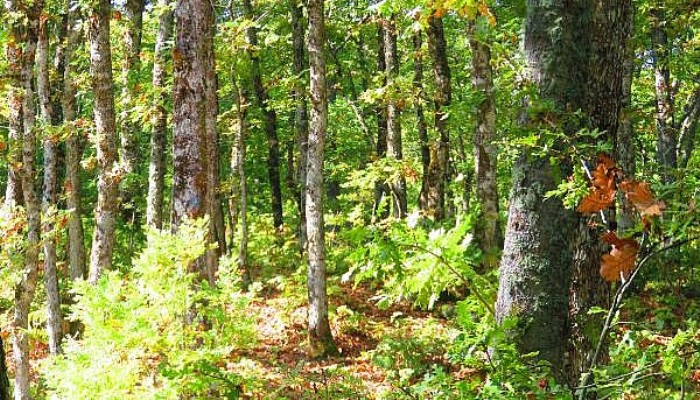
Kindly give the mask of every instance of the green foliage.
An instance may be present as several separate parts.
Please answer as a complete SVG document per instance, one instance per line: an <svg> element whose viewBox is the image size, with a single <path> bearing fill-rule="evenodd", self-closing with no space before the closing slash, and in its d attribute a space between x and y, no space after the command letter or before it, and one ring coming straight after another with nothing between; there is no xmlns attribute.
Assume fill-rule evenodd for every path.
<svg viewBox="0 0 700 400"><path fill-rule="evenodd" d="M50 395L64 399L87 398L114 399L171 399L185 395L191 398L208 398L212 397L236 398L246 377L237 374L234 367L237 360L230 355L232 351L250 345L254 339L251 316L247 308L250 297L237 289L239 273L229 267L220 271L221 278L214 288L200 282L188 267L205 252L206 224L200 220L181 225L178 235L155 231L148 232L148 245L134 262L133 268L129 273L109 272L95 286L79 281L74 290L78 301L72 306L72 318L85 326L82 340L70 339L65 346L65 355L48 360L43 373Z"/></svg>

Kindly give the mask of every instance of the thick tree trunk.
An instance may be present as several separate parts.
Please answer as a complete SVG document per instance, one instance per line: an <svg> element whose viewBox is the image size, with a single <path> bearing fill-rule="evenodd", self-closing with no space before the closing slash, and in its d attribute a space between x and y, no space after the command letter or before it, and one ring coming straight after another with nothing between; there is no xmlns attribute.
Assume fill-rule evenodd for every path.
<svg viewBox="0 0 700 400"><path fill-rule="evenodd" d="M299 154L295 172L296 188L296 194L299 210L299 221L298 234L301 253L305 251L307 242L306 225L305 196L308 143L308 122L307 97L302 75L306 68L304 46L303 4L297 0L290 0L290 7L293 30L293 48L294 52L293 65L293 74L298 80L294 87L293 97L295 105L294 122L294 129L296 136L296 142Z"/></svg>
<svg viewBox="0 0 700 400"><path fill-rule="evenodd" d="M398 103L396 91L398 91L396 80L399 73L399 60L397 46L397 34L394 17L384 22L384 49L386 68L387 86L390 92L386 107L387 135L387 157L397 160L403 160L403 150L401 126L401 110ZM404 218L407 213L407 204L406 183L405 179L402 175L396 182L390 182L389 186L392 194L392 213L395 218Z"/></svg>
<svg viewBox="0 0 700 400"><path fill-rule="evenodd" d="M477 224L476 235L477 242L485 255L484 264L488 268L497 266L503 240L499 222L499 202L497 182L497 154L494 142L496 138L496 116L490 47L478 35L475 24L469 26L469 41L472 54L472 84L476 92L480 93L482 101L476 107L476 126L474 136L474 152L476 179L476 195L481 207L481 215Z"/></svg>
<svg viewBox="0 0 700 400"><path fill-rule="evenodd" d="M501 265L496 317L499 322L509 317L518 317L519 324L511 334L519 350L524 353L538 351L538 358L550 362L560 380L567 378L564 371L568 323L568 285L571 267L572 251L570 239L576 227L576 219L573 212L565 210L560 200L552 198L546 199L544 194L556 187L555 177L569 174L565 165L561 168L551 164L548 157L539 157L532 154L522 154L514 166L509 216ZM560 113L581 108L586 83L587 39L581 35L587 34L586 16L590 8L589 0L580 0L563 4L540 0L531 0L528 6L524 37L524 46L529 78L539 88L541 100L551 101ZM540 122L538 116L532 116L527 120L523 117L523 124L536 130ZM577 128L564 125L568 134Z"/></svg>
<svg viewBox="0 0 700 400"><path fill-rule="evenodd" d="M424 211L429 209L427 198L427 185L430 160L431 160L428 130L427 124L423 107L425 98L423 82L423 64L422 33L420 30L416 30L413 35L414 65L413 87L414 93L414 105L418 127L418 135L420 143L422 172L422 185L419 197L419 208Z"/></svg>
<svg viewBox="0 0 700 400"><path fill-rule="evenodd" d="M326 78L326 66L324 54L325 33L324 18L324 0L308 0L308 43L310 74L310 90L311 106L308 145L308 156L306 190L306 205L309 267L308 268L308 297L309 301L308 318L309 325L308 330L311 353L313 357L321 357L336 352L328 317L328 301L326 289L326 261L323 207L323 180L324 147L328 118Z"/></svg>
<svg viewBox="0 0 700 400"><path fill-rule="evenodd" d="M40 15L43 7L43 2L37 1L30 7L26 8L26 24L23 44L21 76L22 86L22 121L23 127L21 175L24 201L27 217L27 240L24 258L24 267L20 280L14 287L15 301L14 316L12 326L13 354L15 371L14 399L19 400L30 400L30 368L28 334L30 305L33 300L37 283L40 242L41 220L40 203L35 186L36 173L35 166L36 148L34 91L33 87L34 69Z"/></svg>
<svg viewBox="0 0 700 400"><path fill-rule="evenodd" d="M210 217L209 242L215 242L214 219L215 189L212 177L208 176L212 170L209 163L219 163L211 149L217 147L211 132L217 128L208 125L212 122L209 111L211 100L207 93L215 83L211 81L214 66L213 61L213 43L212 39L213 13L211 2L204 0L178 0L175 10L176 30L175 48L173 53L174 63L174 127L173 226L175 230L187 218L201 218L206 216ZM200 258L193 266L203 279L213 282L215 278L214 251L209 251L207 255Z"/></svg>
<svg viewBox="0 0 700 400"><path fill-rule="evenodd" d="M42 205L43 223L44 280L47 298L47 328L50 354L56 354L61 353L62 321L57 271L56 236L54 229L54 221L56 217L58 184L57 169L57 150L58 138L53 136L45 135L43 139L44 167ZM54 118L54 111L50 96L49 65L49 41L47 20L41 20L39 27L36 64L37 68L37 88L40 110L41 126L50 126Z"/></svg>
<svg viewBox="0 0 700 400"><path fill-rule="evenodd" d="M104 271L110 269L112 264L115 236L115 223L117 207L117 189L121 173L117 170L117 138L115 124L111 47L110 46L110 31L111 5L109 0L98 0L91 11L90 22L90 52L92 83L94 102L95 138L97 151L98 173L98 180L97 184L98 196L97 204L95 208L95 228L93 237L90 261L90 282L96 283L102 275Z"/></svg>
<svg viewBox="0 0 700 400"><path fill-rule="evenodd" d="M251 46L249 50L249 54L251 62L251 75L257 106L261 108L264 116L264 126L268 142L268 174L270 183L272 202L273 223L276 228L280 228L283 224L282 196L281 192L280 169L280 154L277 133L277 116L275 111L269 103L269 96L263 84L261 72L260 59L257 53L259 50L258 45L257 28L254 24L255 18L252 5L250 0L243 0L244 11L246 18L254 22L247 30L248 40Z"/></svg>
<svg viewBox="0 0 700 400"><path fill-rule="evenodd" d="M84 241L84 232L82 222L80 164L82 152L81 139L73 128L66 140L66 182L65 186L66 204L68 211L68 253L70 276L72 280L86 278L87 271L86 266L86 251ZM66 36L66 43L63 53L64 57L63 88L61 103L63 118L66 123L74 122L76 115L76 90L73 80L74 71L72 66L75 50L80 40L80 30L76 8L76 0L66 0L66 8L68 15L68 24Z"/></svg>
<svg viewBox="0 0 700 400"><path fill-rule="evenodd" d="M166 92L166 64L169 58L170 49L168 44L172 37L173 13L169 8L163 11L159 17L159 25L156 38L154 63L153 68L153 79L155 111L152 119L153 125L150 148L149 177L147 204L147 225L161 230L163 226L163 212L164 184L166 168L167 122L167 116L166 103L169 96ZM160 0L158 6L165 7L170 4L172 0Z"/></svg>
<svg viewBox="0 0 700 400"><path fill-rule="evenodd" d="M632 0L595 0L590 35L591 42L587 90L587 106L590 119L590 128L598 129L614 142L619 137L620 121L624 106L625 90L625 68L619 68L626 64L628 56L628 43L631 37L632 15ZM588 368L588 363L597 345L598 334L603 323L601 314L590 315L588 311L593 307L607 308L609 304L609 285L600 275L599 271L603 249L599 236L599 231L589 223L590 216L580 216L575 241L575 249L569 301L570 325L570 342L568 354L569 372L569 384L574 385L578 384L582 373Z"/></svg>
<svg viewBox="0 0 700 400"><path fill-rule="evenodd" d="M677 134L674 122L674 114L675 110L668 58L669 44L665 26L667 22L664 10L660 8L651 9L652 21L652 42L651 53L655 79L656 104L657 150L657 158L661 174L666 183L673 181L672 170L677 167L676 149L677 141Z"/></svg>
<svg viewBox="0 0 700 400"><path fill-rule="evenodd" d="M133 106L134 99L136 94L137 75L140 64L140 57L142 37L143 13L145 4L145 0L127 0L125 4L125 14L126 28L124 36L124 54L122 66L122 94L125 107L121 114L121 133L120 140L121 164L125 174L134 174L137 170L139 155L138 134L136 125L131 122L130 110ZM125 203L130 203L132 199L130 193L134 188L123 188L122 193ZM130 214L135 212L135 204L124 204L131 207Z"/></svg>
<svg viewBox="0 0 700 400"><path fill-rule="evenodd" d="M377 130L376 153L377 159L381 159L386 157L387 147L387 110L385 102L382 101L376 108ZM388 205L384 200L389 192L387 185L384 181L380 181L375 184L374 202L372 215L374 219L383 219L388 217ZM377 72L382 78L382 87L386 87L387 83L386 74L385 43L384 34L384 21L380 20L377 25Z"/></svg>
<svg viewBox="0 0 700 400"><path fill-rule="evenodd" d="M425 188L426 208L436 221L441 221L446 217L445 202L445 188L448 171L449 151L448 115L445 109L451 102L451 74L447 57L447 49L442 18L431 14L428 20L428 40L429 48L433 62L433 71L436 84L436 89L434 98L435 116L434 126L439 136L439 140L430 146L430 160Z"/></svg>

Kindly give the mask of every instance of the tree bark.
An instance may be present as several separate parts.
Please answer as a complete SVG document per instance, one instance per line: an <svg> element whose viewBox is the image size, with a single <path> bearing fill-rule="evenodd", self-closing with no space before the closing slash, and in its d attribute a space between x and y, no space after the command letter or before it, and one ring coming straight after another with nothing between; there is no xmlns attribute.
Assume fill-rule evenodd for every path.
<svg viewBox="0 0 700 400"><path fill-rule="evenodd" d="M95 208L95 224L90 261L90 282L94 284L99 280L105 270L111 269L112 264L115 236L115 223L117 207L117 189L121 173L117 170L117 137L116 133L113 88L112 61L110 41L110 31L111 5L109 0L97 0L91 11L89 32L91 69L94 103L95 137L97 152L98 174L98 180L97 184L98 196L97 204Z"/></svg>
<svg viewBox="0 0 700 400"><path fill-rule="evenodd" d="M137 75L140 64L140 57L142 37L143 13L145 4L145 0L127 0L125 4L125 14L126 28L124 36L124 54L122 66L122 94L125 107L121 114L121 133L120 140L121 164L125 174L134 174L137 168L138 160L138 135L136 126L130 120L130 110L133 106L134 98L136 94ZM131 203L130 191L134 189L125 187L122 191L125 203ZM135 213L135 204L123 204L132 207L131 211Z"/></svg>
<svg viewBox="0 0 700 400"><path fill-rule="evenodd" d="M166 64L169 58L170 48L168 44L172 37L173 13L169 8L172 0L159 0L158 6L164 8L159 17L159 25L156 38L154 63L153 68L153 80L155 111L152 119L153 125L150 148L149 177L147 204L147 224L157 229L163 229L163 212L164 184L166 168L165 160L167 140L167 116L166 103L169 96L166 92Z"/></svg>
<svg viewBox="0 0 700 400"><path fill-rule="evenodd" d="M238 179L237 186L235 182L231 184L236 188L234 200L238 200L237 211L238 221L240 225L239 247L237 264L240 271L244 272L244 283L247 285L252 283L252 272L249 267L248 258L248 233L247 210L247 189L245 164L247 127L246 123L248 107L248 100L243 90L234 81L234 93L236 109L238 120L235 142L232 150L231 165L231 170L234 177Z"/></svg>
<svg viewBox="0 0 700 400"><path fill-rule="evenodd" d="M389 91L386 109L387 132L387 156L398 161L403 159L402 139L401 126L401 111L397 100L398 94L396 79L399 73L399 60L397 46L397 35L394 17L385 21L383 32L384 32L384 49L386 68L387 85ZM391 182L389 185L392 195L392 213L395 218L404 218L407 213L407 206L406 183L405 179L402 175L396 182Z"/></svg>
<svg viewBox="0 0 700 400"><path fill-rule="evenodd" d="M295 0L290 0L290 7L293 30L293 46L294 50L293 67L293 73L297 79L294 89L293 96L295 105L294 124L297 146L299 154L295 172L296 186L296 194L299 210L299 221L298 234L301 253L305 252L307 242L306 225L305 198L306 176L308 145L308 110L306 90L303 83L303 74L306 67L304 52L303 4Z"/></svg>
<svg viewBox="0 0 700 400"><path fill-rule="evenodd" d="M0 400L11 400L9 378L7 373L6 356L4 342L2 338L0 338Z"/></svg>
<svg viewBox="0 0 700 400"><path fill-rule="evenodd" d="M497 267L503 240L499 220L499 200L497 182L497 154L494 142L496 138L496 115L493 80L491 64L491 53L489 45L480 37L475 23L471 23L469 27L469 41L472 54L472 84L475 91L480 94L482 101L476 106L476 126L474 134L474 153L476 180L476 195L481 207L481 215L477 224L475 236L480 247L484 253L484 263L487 268Z"/></svg>
<svg viewBox="0 0 700 400"><path fill-rule="evenodd" d="M380 104L375 109L377 124L376 158L381 159L386 157L387 147L387 111L386 102L380 100ZM386 73L387 73L385 54L384 21L380 20L377 25L377 72L382 78L381 84L384 89L387 85ZM374 219L383 219L388 217L388 209L384 202L384 198L388 195L389 191L387 184L383 181L378 181L375 185L374 201L372 214Z"/></svg>
<svg viewBox="0 0 700 400"><path fill-rule="evenodd" d="M84 241L84 232L82 223L81 194L80 164L82 153L81 140L75 129L72 129L66 140L66 182L65 186L66 204L68 211L68 251L69 267L71 280L85 279L87 274L86 263L86 251ZM66 7L68 18L68 22L64 52L63 90L61 104L64 122L71 123L76 119L76 90L73 80L74 70L72 65L75 51L81 37L77 11L76 0L66 0Z"/></svg>
<svg viewBox="0 0 700 400"><path fill-rule="evenodd" d="M54 136L44 135L43 146L44 169L42 203L43 225L44 279L47 298L47 328L50 354L56 354L61 353L62 321L57 271L56 236L54 229L54 221L56 217L58 184L57 145L59 139ZM54 111L50 96L49 65L49 37L47 19L42 19L39 24L38 41L36 57L37 77L37 88L39 103L41 125L47 127L51 125L54 118Z"/></svg>
<svg viewBox="0 0 700 400"><path fill-rule="evenodd" d="M514 164L509 215L501 264L496 316L498 323L509 317L518 317L518 326L510 333L518 348L522 353L538 352L538 358L550 362L558 379L564 381L566 377L564 370L568 323L568 285L572 259L571 237L576 226L576 219L573 212L565 210L560 200L553 198L545 199L545 193L556 187L555 177L569 175L570 165L553 166L548 158L525 153ZM587 56L587 32L586 17L590 9L589 0L579 0L563 4L540 0L530 0L528 4L523 44L527 63L528 78L539 90L541 99L553 103L557 114L582 108L582 102L585 95ZM538 129L541 117L532 114L527 120L524 116L521 121L527 128ZM564 123L565 132L571 134L579 127Z"/></svg>
<svg viewBox="0 0 700 400"><path fill-rule="evenodd" d="M21 23L17 18L10 23L6 48L7 66L7 77L10 82L8 120L8 153L7 157L8 167L8 174L4 205L8 213L12 208L23 204L20 167L21 169L22 128L22 116L21 112L22 98L21 87L22 75L22 28ZM8 14L17 11L16 1L10 1L6 3Z"/></svg>
<svg viewBox="0 0 700 400"><path fill-rule="evenodd" d="M324 0L308 0L308 43L310 74L310 90L311 106L308 145L308 156L306 190L306 204L308 247L308 297L309 301L308 318L308 330L311 353L315 357L321 357L336 352L328 317L328 301L326 289L326 260L323 208L323 177L324 147L328 118L326 78L326 66L324 54L325 33L324 20Z"/></svg>
<svg viewBox="0 0 700 400"><path fill-rule="evenodd" d="M243 0L244 11L246 18L254 23L247 30L248 40L251 46L248 51L251 62L251 75L257 106L262 110L264 117L264 126L268 142L268 174L270 183L272 202L273 223L275 227L279 229L283 224L282 196L281 192L280 169L280 154L277 133L277 116L275 111L269 103L269 96L263 84L261 70L258 44L257 29L251 0Z"/></svg>
<svg viewBox="0 0 700 400"><path fill-rule="evenodd" d="M24 259L24 267L20 280L14 287L15 302L14 315L12 326L13 354L15 371L14 399L19 400L30 400L30 368L28 334L30 305L34 297L38 274L39 251L41 244L40 233L41 229L40 204L35 186L36 174L35 166L36 146L33 78L39 26L39 19L44 3L36 0L30 7L23 6L26 17L26 25L24 31L21 74L22 93L21 104L22 123L23 127L21 176L24 202L27 216L27 241ZM16 5L9 5L16 10Z"/></svg>
<svg viewBox="0 0 700 400"><path fill-rule="evenodd" d="M436 84L436 89L434 98L435 116L434 125L440 140L430 145L430 160L425 185L426 208L436 221L441 221L446 217L445 204L445 191L446 179L448 172L449 150L448 114L445 109L451 102L451 74L447 57L447 49L442 18L433 14L428 19L428 40L429 48L433 62L433 71Z"/></svg>
<svg viewBox="0 0 700 400"><path fill-rule="evenodd" d="M413 88L414 92L414 105L418 127L418 135L420 144L422 172L422 185L419 197L419 206L421 210L425 211L429 209L427 198L427 186L430 160L431 160L428 130L427 124L423 107L425 98L423 82L423 65L422 32L419 30L415 30L413 36L414 66Z"/></svg>
<svg viewBox="0 0 700 400"><path fill-rule="evenodd" d="M216 83L211 81L214 66L213 61L213 42L212 38L213 14L211 2L204 0L178 0L175 10L176 30L175 48L173 53L174 65L174 126L173 227L174 231L187 218L193 219L208 216L210 219L209 242L217 242L213 228L215 215L213 209L216 187L212 186L213 179L209 176L213 168L209 164L218 162L215 156L216 143L211 133L216 127L209 126L212 121L208 109L211 105L207 92ZM214 252L210 250L206 255L197 260L193 267L202 279L213 283L215 278Z"/></svg>
<svg viewBox="0 0 700 400"><path fill-rule="evenodd" d="M668 58L669 44L665 26L667 22L663 6L651 10L652 20L652 43L651 54L655 77L657 142L657 159L664 182L669 183L673 181L672 170L677 167L676 149L677 141L677 134L674 122L674 114L675 110Z"/></svg>

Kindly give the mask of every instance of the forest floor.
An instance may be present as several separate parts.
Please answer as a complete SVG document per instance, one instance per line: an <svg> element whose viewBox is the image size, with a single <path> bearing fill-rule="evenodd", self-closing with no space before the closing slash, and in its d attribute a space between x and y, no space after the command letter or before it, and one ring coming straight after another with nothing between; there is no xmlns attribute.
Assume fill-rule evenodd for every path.
<svg viewBox="0 0 700 400"><path fill-rule="evenodd" d="M376 294L368 286L332 281L329 287L332 330L340 355L322 360L311 359L307 354L306 305L305 293L299 279L289 287L281 277L277 282L274 278L264 285L253 306L258 342L251 348L231 355L247 362L255 375L262 378L243 390L248 399L364 399L389 398L401 391L400 379L392 367L410 365L401 358L414 357L413 363L418 362L426 367L440 365L447 371L454 368L439 350L441 343L446 343L451 331L448 322L434 313L415 310L408 304L399 304L387 309L379 309L371 298ZM411 354L411 340L423 337L434 345L430 351Z"/></svg>

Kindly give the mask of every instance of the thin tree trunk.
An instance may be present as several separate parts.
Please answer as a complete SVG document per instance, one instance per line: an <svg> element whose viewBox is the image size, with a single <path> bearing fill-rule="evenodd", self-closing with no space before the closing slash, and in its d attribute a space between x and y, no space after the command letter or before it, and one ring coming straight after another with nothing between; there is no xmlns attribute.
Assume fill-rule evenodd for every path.
<svg viewBox="0 0 700 400"><path fill-rule="evenodd" d="M384 43L387 83L390 92L387 104L387 157L397 160L403 160L402 138L401 127L401 111L394 91L398 91L396 80L399 73L399 60L397 46L397 33L394 18L394 16L385 22L384 29ZM397 181L389 184L392 194L392 213L395 218L404 218L407 213L407 205L406 184L405 179L402 175Z"/></svg>
<svg viewBox="0 0 700 400"><path fill-rule="evenodd" d="M260 59L257 53L259 50L258 45L257 28L254 24L255 18L252 5L250 0L243 0L244 11L246 18L254 23L247 30L248 40L251 46L249 50L249 54L252 66L251 67L252 82L256 97L257 106L261 108L264 116L264 125L267 136L268 144L268 170L272 199L272 203L273 221L275 228L280 228L283 224L282 196L281 192L280 169L280 154L277 133L277 116L275 111L269 103L269 96L263 84L261 72Z"/></svg>
<svg viewBox="0 0 700 400"><path fill-rule="evenodd" d="M8 167L8 174L4 205L8 213L16 206L23 204L21 179L22 139L22 115L21 111L22 95L21 87L22 73L22 26L16 19L9 27L8 38L6 46L7 68L6 74L11 86L8 95L9 104L8 123L8 145L9 149L7 157ZM8 13L17 12L17 1L8 1L5 5Z"/></svg>
<svg viewBox="0 0 700 400"><path fill-rule="evenodd" d="M310 88L311 106L308 146L308 157L306 191L306 204L309 266L308 271L308 297L309 301L308 318L308 332L312 356L319 357L336 352L328 317L328 301L326 289L326 261L323 209L323 179L324 145L327 132L328 112L326 80L326 66L324 54L325 33L324 20L324 0L308 0L308 43L310 74Z"/></svg>
<svg viewBox="0 0 700 400"><path fill-rule="evenodd" d="M207 96L213 67L213 44L212 39L213 13L211 2L204 0L178 0L175 10L176 32L175 48L173 53L174 63L174 128L173 225L174 231L187 218L201 218L206 216L210 217L209 242L216 242L215 232L212 228L214 215L212 208L215 188L209 176L212 169L208 164L219 162L211 157L211 148L217 146L212 141L211 131L216 128L207 126L212 122L207 109L210 105ZM214 281L214 272L211 264L213 257L210 250L207 255L200 258L193 266L203 280Z"/></svg>
<svg viewBox="0 0 700 400"><path fill-rule="evenodd" d="M560 200L553 198L545 199L545 194L556 187L555 176L565 176L571 171L569 166L554 167L546 157L523 153L513 167L513 182L503 255L501 260L496 319L501 324L507 317L518 317L519 324L511 333L514 342L522 353L538 352L537 358L551 363L555 374L562 382L566 379L564 364L567 342L568 318L568 285L572 260L571 237L577 225L573 212L565 210ZM580 109L585 94L587 57L587 16L590 10L589 0L579 0L565 4L539 0L532 0L528 4L524 36L524 47L527 64L528 77L539 89L540 99L551 102L559 113ZM536 130L541 123L536 115L522 119L523 126ZM563 126L568 134L575 133L577 126Z"/></svg>
<svg viewBox="0 0 700 400"><path fill-rule="evenodd" d="M13 355L15 367L15 375L14 396L16 400L30 400L30 368L28 334L30 305L34 297L38 274L39 251L41 244L40 233L41 229L40 204L35 186L36 173L35 166L36 149L34 92L33 88L34 68L39 26L39 19L43 6L43 2L37 1L30 7L25 9L26 17L25 39L23 44L21 78L23 91L21 104L23 129L21 174L23 194L27 217L27 241L24 262L24 269L20 280L15 287L15 307L12 327L13 339Z"/></svg>
<svg viewBox="0 0 700 400"><path fill-rule="evenodd" d="M125 52L122 65L122 94L125 108L121 114L121 133L120 140L121 164L125 174L134 174L137 168L138 160L138 135L136 125L130 121L130 110L133 106L134 99L136 92L136 81L138 70L140 66L140 57L142 37L143 13L145 4L145 0L127 0L125 4L125 14L126 28L124 36ZM131 202L130 188L124 188L121 195L125 197L125 201ZM134 204L129 204L133 211Z"/></svg>
<svg viewBox="0 0 700 400"><path fill-rule="evenodd" d="M700 121L700 86L697 86L691 95L685 107L685 114L680 126L679 133L678 165L682 168L686 168L691 157L695 147L698 124Z"/></svg>
<svg viewBox="0 0 700 400"><path fill-rule="evenodd" d="M10 390L10 386L6 362L6 356L4 342L0 336L0 400L11 400Z"/></svg>
<svg viewBox="0 0 700 400"><path fill-rule="evenodd" d="M484 263L487 268L497 267L503 241L499 221L499 202L497 182L497 156L496 147L493 142L496 138L496 116L490 47L477 33L475 23L471 23L469 29L469 41L472 53L472 83L475 91L479 93L482 100L476 109L476 127L474 135L474 152L476 179L476 195L481 207L481 215L477 224L476 237L478 243L485 255Z"/></svg>
<svg viewBox="0 0 700 400"><path fill-rule="evenodd" d="M167 116L166 103L169 96L166 92L166 64L169 58L170 48L168 44L172 37L173 13L169 8L170 0L159 0L159 5L164 10L159 17L159 25L156 40L153 73L154 101L156 105L153 117L153 131L151 137L149 171L149 181L147 203L147 225L159 229L163 229L163 214L164 184L166 168L167 122Z"/></svg>
<svg viewBox="0 0 700 400"><path fill-rule="evenodd" d="M632 82L634 74L634 47L631 40L627 40L623 67L621 108L619 126L617 132L614 149L615 153L614 157L618 165L626 175L631 177L635 175L635 143L631 105ZM622 233L631 229L635 226L636 222L635 212L631 203L622 193L618 195L621 206L617 215L618 230ZM630 34L633 34L634 8L628 17Z"/></svg>
<svg viewBox="0 0 700 400"><path fill-rule="evenodd" d="M68 251L69 267L71 280L83 279L87 276L86 261L86 251L84 241L84 232L82 223L81 200L81 181L80 177L82 152L81 139L73 128L70 133L66 140L66 182L65 186L66 202L68 210ZM77 11L76 0L66 0L66 7L68 18L68 23L64 53L63 89L61 104L64 122L69 123L74 122L76 115L76 90L73 80L74 70L72 65L75 51L81 37Z"/></svg>
<svg viewBox="0 0 700 400"><path fill-rule="evenodd" d="M376 153L377 159L381 159L386 157L387 147L387 109L385 101L381 101L376 108L377 130ZM384 21L380 20L377 24L377 72L382 78L382 87L385 88L387 84L385 51L384 26ZM384 202L384 198L388 195L388 189L387 184L383 181L378 181L375 185L374 202L372 215L374 219L383 219L388 217L388 210L387 206Z"/></svg>
<svg viewBox="0 0 700 400"><path fill-rule="evenodd" d="M299 154L295 173L297 185L296 194L299 210L299 224L298 231L300 250L303 254L306 248L307 237L306 228L305 196L308 141L308 111L306 90L303 83L303 74L306 68L304 49L303 5L296 0L291 0L290 5L293 30L293 46L294 50L293 73L298 80L295 85L293 94L295 106L294 121L294 128L296 136L296 141Z"/></svg>
<svg viewBox="0 0 700 400"><path fill-rule="evenodd" d="M428 40L429 48L433 62L433 69L436 85L434 101L435 111L435 117L434 124L439 136L439 141L431 145L430 154L430 160L425 185L426 208L436 221L441 221L446 217L445 202L445 195L448 172L449 149L448 115L445 109L451 102L451 74L447 57L447 47L444 32L442 18L433 14L428 19Z"/></svg>
<svg viewBox="0 0 700 400"><path fill-rule="evenodd" d="M90 282L96 283L105 271L110 269L112 264L115 236L115 223L117 207L117 192L119 173L114 169L117 161L117 139L115 127L115 117L113 91L112 60L110 42L110 31L111 5L109 0L98 0L91 10L90 23L90 52L92 83L93 88L95 129L98 169L98 180L97 184L98 196L97 204L95 208L95 224L90 261Z"/></svg>
<svg viewBox="0 0 700 400"><path fill-rule="evenodd" d="M656 118L657 136L657 157L659 166L664 182L669 183L673 181L672 170L677 167L676 151L677 137L674 121L674 114L675 108L669 68L668 51L669 44L665 26L667 22L664 10L660 7L651 10L652 18L652 44L651 53L655 79L656 106L657 112Z"/></svg>
<svg viewBox="0 0 700 400"><path fill-rule="evenodd" d="M47 297L47 328L50 354L56 354L61 353L62 321L56 263L57 259L56 250L56 234L54 230L54 221L56 217L58 181L57 174L57 148L58 138L53 136L45 135L43 139L44 167L42 205L43 223L44 278ZM43 126L50 126L54 118L54 111L50 96L49 65L49 41L47 20L41 20L39 26L39 31L36 62L37 70L37 88L40 110L40 119Z"/></svg>
<svg viewBox="0 0 700 400"><path fill-rule="evenodd" d="M421 30L416 30L413 35L414 65L413 90L414 90L414 105L418 127L418 135L420 143L422 172L422 185L419 197L419 206L421 210L425 210L429 209L427 198L427 184L431 157L427 124L423 107L425 98L425 94L423 84L423 63L422 34Z"/></svg>
<svg viewBox="0 0 700 400"><path fill-rule="evenodd" d="M248 259L248 233L247 210L247 191L245 161L246 153L246 145L247 127L246 123L248 108L248 100L243 90L234 82L235 99L236 109L238 117L238 124L235 142L232 151L231 166L231 170L238 182L231 185L237 188L235 197L238 201L238 220L240 224L240 229L238 259L237 263L239 270L244 273L244 283L247 285L252 283L252 272L249 266Z"/></svg>

